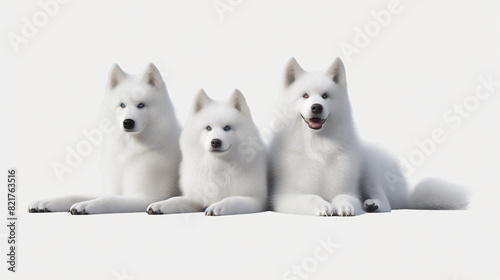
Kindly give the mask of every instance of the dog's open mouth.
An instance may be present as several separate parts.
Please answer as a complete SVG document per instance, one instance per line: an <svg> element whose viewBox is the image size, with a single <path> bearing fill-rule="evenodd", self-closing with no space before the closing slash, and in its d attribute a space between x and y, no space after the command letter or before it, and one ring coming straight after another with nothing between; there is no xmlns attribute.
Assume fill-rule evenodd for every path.
<svg viewBox="0 0 500 280"><path fill-rule="evenodd" d="M211 149L211 152L218 153L224 153L228 151L231 147L233 145L230 145L226 150L222 150L219 148L217 148Z"/></svg>
<svg viewBox="0 0 500 280"><path fill-rule="evenodd" d="M301 115L303 119L309 127L310 128L316 130L318 130L322 128L322 126L326 121L328 117L326 119L322 119L318 117L309 118L307 119L305 118Z"/></svg>

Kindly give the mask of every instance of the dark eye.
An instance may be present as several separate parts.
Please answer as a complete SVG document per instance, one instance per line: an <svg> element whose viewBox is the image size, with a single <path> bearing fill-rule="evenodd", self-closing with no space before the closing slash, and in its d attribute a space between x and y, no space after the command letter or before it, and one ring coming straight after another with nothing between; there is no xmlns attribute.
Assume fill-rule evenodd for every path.
<svg viewBox="0 0 500 280"><path fill-rule="evenodd" d="M139 108L143 108L146 106L142 103L140 103L140 105L139 103L137 107Z"/></svg>
<svg viewBox="0 0 500 280"><path fill-rule="evenodd" d="M323 93L322 98L325 99L328 97L327 93Z"/></svg>
<svg viewBox="0 0 500 280"><path fill-rule="evenodd" d="M121 103L120 106L121 108L125 108L127 106L123 103Z"/></svg>
<svg viewBox="0 0 500 280"><path fill-rule="evenodd" d="M213 129L209 126L207 126L206 129L207 131L211 131Z"/></svg>
<svg viewBox="0 0 500 280"><path fill-rule="evenodd" d="M224 129L224 131L229 131L231 128L229 126L225 126Z"/></svg>
<svg viewBox="0 0 500 280"><path fill-rule="evenodd" d="M303 96L303 98L307 99L308 97L309 99L309 96L306 92Z"/></svg>

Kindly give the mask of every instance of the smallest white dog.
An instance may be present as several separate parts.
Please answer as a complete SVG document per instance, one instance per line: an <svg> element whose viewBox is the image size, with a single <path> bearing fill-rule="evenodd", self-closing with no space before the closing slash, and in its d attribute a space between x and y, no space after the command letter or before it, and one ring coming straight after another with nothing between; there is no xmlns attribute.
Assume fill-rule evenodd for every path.
<svg viewBox="0 0 500 280"><path fill-rule="evenodd" d="M147 209L148 214L163 214L197 212L205 211L205 215L212 216L251 213L264 211L266 207L267 193L267 172L265 146L253 121L246 101L242 93L236 89L228 101L215 101L209 98L204 90L200 91L196 98L186 125L181 135L180 144L182 155L182 159L180 171L180 185L183 196L175 197L152 204Z"/></svg>

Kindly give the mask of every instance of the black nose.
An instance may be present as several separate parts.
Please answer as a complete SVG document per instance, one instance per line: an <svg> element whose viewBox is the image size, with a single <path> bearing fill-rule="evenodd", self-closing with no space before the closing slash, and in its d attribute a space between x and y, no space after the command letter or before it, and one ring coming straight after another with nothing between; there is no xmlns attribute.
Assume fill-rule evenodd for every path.
<svg viewBox="0 0 500 280"><path fill-rule="evenodd" d="M220 148L222 144L222 141L218 139L213 139L211 142L211 146L214 148Z"/></svg>
<svg viewBox="0 0 500 280"><path fill-rule="evenodd" d="M321 114L323 109L323 106L320 104L314 104L311 106L311 110L313 114Z"/></svg>
<svg viewBox="0 0 500 280"><path fill-rule="evenodd" d="M135 125L135 121L131 119L126 119L123 121L123 125L125 129L133 129Z"/></svg>

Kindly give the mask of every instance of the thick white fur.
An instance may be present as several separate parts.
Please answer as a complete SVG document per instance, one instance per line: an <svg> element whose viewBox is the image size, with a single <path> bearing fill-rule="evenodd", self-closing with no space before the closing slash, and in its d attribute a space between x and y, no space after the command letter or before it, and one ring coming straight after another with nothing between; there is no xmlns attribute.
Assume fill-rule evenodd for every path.
<svg viewBox="0 0 500 280"><path fill-rule="evenodd" d="M36 201L29 206L30 212L48 212L69 211L73 214L90 214L136 212L143 212L150 203L175 196L179 194L178 182L179 178L178 169L181 158L179 148L180 126L176 118L173 106L168 95L167 89L159 70L151 63L142 75L130 75L122 71L118 65L114 65L110 73L107 89L101 109L101 116L112 123L113 131L105 134L102 145L101 165L104 185L104 194L100 195L58 197ZM130 130L125 130L123 123L125 119L131 119L135 121L135 127ZM140 103L144 104L144 108L137 108ZM121 102L127 107L122 109Z"/></svg>
<svg viewBox="0 0 500 280"><path fill-rule="evenodd" d="M409 189L407 182L396 159L387 152L376 146L365 144L363 147L363 158L364 158L360 185L365 209L370 205L378 205L374 212L387 212L393 209L417 209L440 210L452 210L465 209L468 205L468 193L464 187L436 178L429 178L425 179L416 185L413 190Z"/></svg>
<svg viewBox="0 0 500 280"><path fill-rule="evenodd" d="M328 216L332 215L349 216L360 214L366 211L385 212L402 208L435 209L461 209L467 205L467 198L462 189L434 180L428 180L417 186L414 192L409 191L406 181L395 159L383 150L360 141L355 130L348 96L345 69L341 60L337 58L331 67L322 72L305 72L293 58L285 68L283 90L278 105L282 124L271 142L269 159L272 178L272 202L275 211L287 213ZM321 104L323 109L320 118L326 120L320 129L316 130L311 129L304 119L317 116L310 111L313 104ZM321 97L326 93L327 98Z"/></svg>
<svg viewBox="0 0 500 280"><path fill-rule="evenodd" d="M224 215L250 213L264 211L266 206L267 190L266 171L267 173L265 146L253 121L244 97L239 90L235 90L231 98L225 101L215 101L210 99L202 89L196 98L189 117L181 136L181 149L183 157L180 170L180 185L183 196L151 204L148 208L148 214L163 214L205 211L206 215ZM210 142L214 139L222 140L221 150L226 152L214 152ZM231 127L229 131L223 130L227 126ZM206 130L208 125L212 130Z"/></svg>

